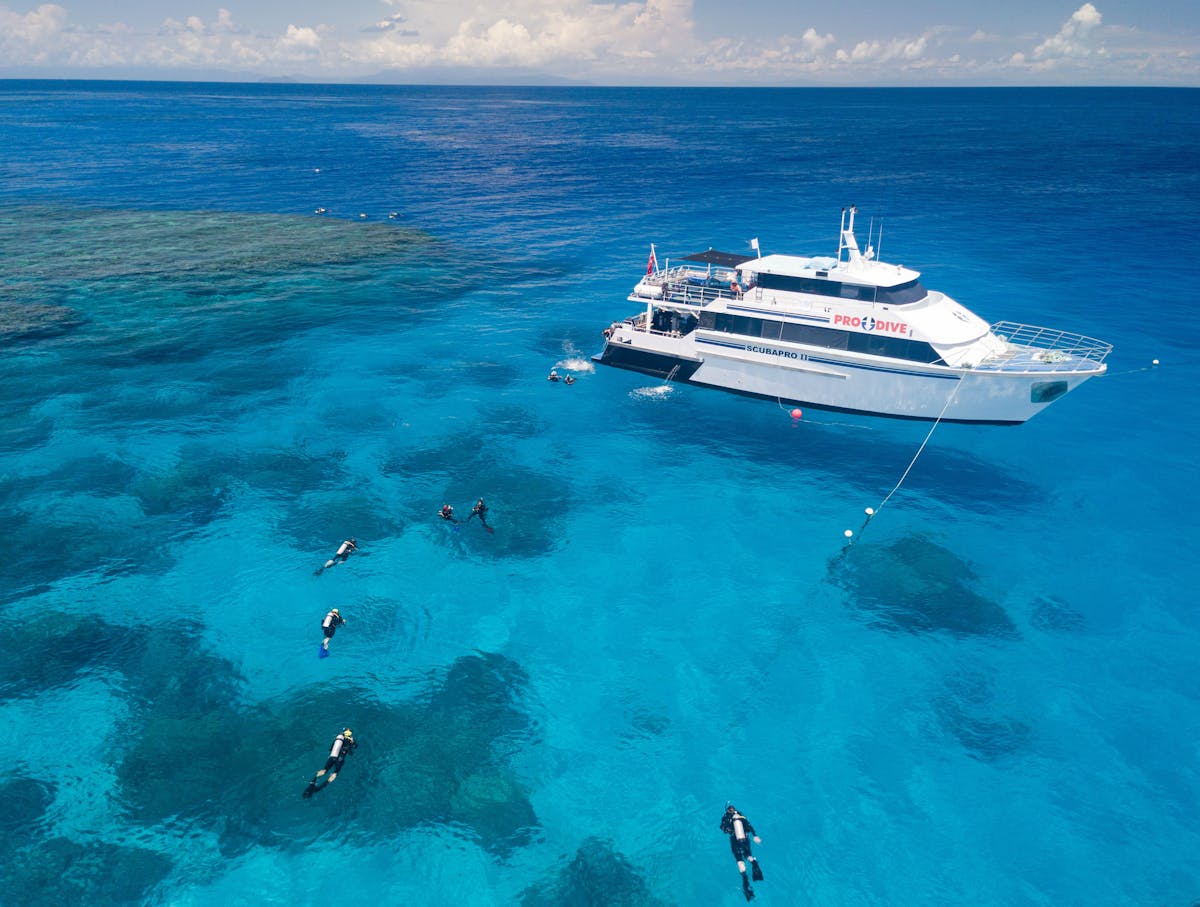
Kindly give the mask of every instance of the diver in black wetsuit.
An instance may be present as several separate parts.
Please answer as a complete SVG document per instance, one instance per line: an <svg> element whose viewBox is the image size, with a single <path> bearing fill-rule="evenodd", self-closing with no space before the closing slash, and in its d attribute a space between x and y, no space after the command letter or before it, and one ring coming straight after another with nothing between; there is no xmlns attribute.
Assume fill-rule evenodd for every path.
<svg viewBox="0 0 1200 907"><path fill-rule="evenodd" d="M459 522L453 515L453 507L447 503L442 506L439 512L440 517L455 524Z"/></svg>
<svg viewBox="0 0 1200 907"><path fill-rule="evenodd" d="M321 624L324 636L322 645L324 650L328 652L329 644L339 626L346 624L346 620L341 616L338 608L334 608L327 613Z"/></svg>
<svg viewBox="0 0 1200 907"><path fill-rule="evenodd" d="M324 570L332 567L347 560L351 553L355 551L357 547L356 539L351 538L344 541L339 547L332 558L331 558L320 568L315 572L319 574Z"/></svg>
<svg viewBox="0 0 1200 907"><path fill-rule="evenodd" d="M481 522L485 528L489 528L486 519L487 507L481 497L473 507L467 521L469 523L472 518L478 516Z"/></svg>
<svg viewBox="0 0 1200 907"><path fill-rule="evenodd" d="M346 759L356 748L358 744L353 738L353 731L349 728L345 728L335 739L332 744L330 754L323 768L316 773L303 793L303 797L307 799L323 787L333 783L338 773L342 768ZM328 772L330 777L321 788L317 788L317 781Z"/></svg>
<svg viewBox="0 0 1200 907"><path fill-rule="evenodd" d="M743 890L746 900L752 900L755 896L746 873L746 861L750 862L754 881L762 881L763 875L757 860L751 853L751 837L756 844L761 842L749 820L733 806L729 804L720 824L721 830L729 835L731 849L741 874Z"/></svg>

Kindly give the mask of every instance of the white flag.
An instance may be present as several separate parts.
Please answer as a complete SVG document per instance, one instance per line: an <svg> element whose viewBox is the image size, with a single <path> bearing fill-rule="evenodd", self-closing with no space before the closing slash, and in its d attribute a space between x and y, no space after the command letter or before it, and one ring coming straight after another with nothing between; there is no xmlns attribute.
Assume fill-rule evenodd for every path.
<svg viewBox="0 0 1200 907"><path fill-rule="evenodd" d="M759 241L757 237L751 240L750 243L751 247L757 252L760 251Z"/></svg>

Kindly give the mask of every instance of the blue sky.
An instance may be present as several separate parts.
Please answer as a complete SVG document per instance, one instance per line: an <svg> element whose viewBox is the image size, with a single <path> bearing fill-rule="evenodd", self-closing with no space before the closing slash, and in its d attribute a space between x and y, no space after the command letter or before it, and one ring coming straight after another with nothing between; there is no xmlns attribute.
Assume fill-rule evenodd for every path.
<svg viewBox="0 0 1200 907"><path fill-rule="evenodd" d="M615 0L260 0L211 4L206 0L73 0L13 5L0 0L0 77L291 79L315 82L462 82L487 84L577 82L606 85L1200 85L1200 4L1194 0L1102 0L1030 3L970 0L912 0L904 5L883 0L812 3L783 0Z"/></svg>

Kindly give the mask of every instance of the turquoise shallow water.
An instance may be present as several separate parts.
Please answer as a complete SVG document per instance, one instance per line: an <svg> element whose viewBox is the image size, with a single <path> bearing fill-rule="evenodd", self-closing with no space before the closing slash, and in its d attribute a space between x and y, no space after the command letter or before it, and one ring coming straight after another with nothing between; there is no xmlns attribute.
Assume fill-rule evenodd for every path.
<svg viewBox="0 0 1200 907"><path fill-rule="evenodd" d="M11 643L0 662L0 713L20 743L1 789L13 857L0 868L1 889L32 903L299 904L346 896L430 904L743 904L718 818L731 798L763 835L761 902L793 904L1189 904L1200 897L1194 594L1197 429L1187 388L1197 335L1189 304L1200 197L1193 156L1200 129L1200 95L1191 91L661 91L0 83L0 370L0 490L7 526L0 595ZM1021 428L940 426L901 489L851 549L842 538L899 480L929 426L810 412L795 423L778 406L590 367L604 325L631 312L624 298L654 241L662 258L706 247L833 251L838 210L850 202L885 220L883 252L986 316L1048 324L1113 341L1112 376L1091 382ZM363 741L333 788L307 803L298 795L345 724ZM494 535L471 523L452 533L434 514L448 500L464 515L479 494L489 501ZM320 617L336 605L350 621L319 661ZM312 573L349 534L362 545L344 566ZM544 381L554 364L580 375L572 388Z"/></svg>

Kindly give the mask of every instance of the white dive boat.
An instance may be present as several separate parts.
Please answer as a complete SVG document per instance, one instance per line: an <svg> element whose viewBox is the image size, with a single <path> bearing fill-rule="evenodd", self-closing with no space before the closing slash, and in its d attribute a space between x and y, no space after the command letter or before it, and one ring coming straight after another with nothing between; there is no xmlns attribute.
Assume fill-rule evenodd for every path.
<svg viewBox="0 0 1200 907"><path fill-rule="evenodd" d="M803 406L904 418L999 424L1021 424L1087 379L1104 373L1111 345L1082 335L1009 322L990 325L945 294L923 288L917 271L875 260L872 247L860 252L854 233L855 208L843 212L837 257L802 257L776 254L752 257L709 250L659 269L652 245L647 272L627 298L644 309L637 315L608 327L600 363L675 380Z"/></svg>

